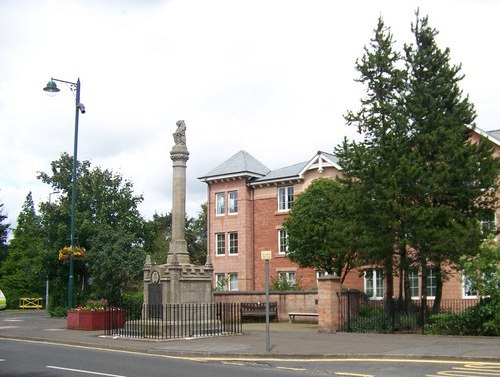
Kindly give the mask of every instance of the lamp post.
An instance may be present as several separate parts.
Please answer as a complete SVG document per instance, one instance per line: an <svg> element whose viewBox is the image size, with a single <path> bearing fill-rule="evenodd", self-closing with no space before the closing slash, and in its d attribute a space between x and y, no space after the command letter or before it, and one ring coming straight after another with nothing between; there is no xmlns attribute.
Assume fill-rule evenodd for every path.
<svg viewBox="0 0 500 377"><path fill-rule="evenodd" d="M71 252L69 258L68 296L68 303L67 305L70 310L73 306L74 273L73 254L75 246L75 237L74 233L75 221L76 184L77 155L78 137L79 115L80 111L83 115L86 111L84 105L80 101L80 79L78 78L76 83L52 78L51 79L43 90L50 93L56 93L60 91L56 84L56 81L67 84L73 92L74 90L76 99L75 106L75 118L74 141L74 147L72 171L72 183L71 206L70 241Z"/></svg>

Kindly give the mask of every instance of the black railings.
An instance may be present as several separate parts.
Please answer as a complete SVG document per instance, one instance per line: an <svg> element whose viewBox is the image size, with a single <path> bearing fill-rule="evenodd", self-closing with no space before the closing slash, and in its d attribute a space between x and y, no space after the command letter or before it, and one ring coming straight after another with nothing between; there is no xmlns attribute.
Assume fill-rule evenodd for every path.
<svg viewBox="0 0 500 377"><path fill-rule="evenodd" d="M428 334L443 333L451 322L463 321L463 329L458 329L458 333L454 334L451 328L447 334L456 335L472 334L471 325L464 322L478 316L471 315L472 311L478 310L479 306L483 301L474 298L460 299L442 299L438 311L434 306L434 300L430 299L426 300L425 312L422 308L422 301L418 299L413 299L407 302L380 300L373 300L367 299L363 292L346 290L338 294L340 326L339 331L348 332L395 333L424 333ZM480 325L476 331L478 335L483 332Z"/></svg>
<svg viewBox="0 0 500 377"><path fill-rule="evenodd" d="M242 334L240 303L189 303L182 304L150 305L146 304L138 305L122 305L106 308L106 317L105 335L159 340L166 339L214 336L237 334Z"/></svg>

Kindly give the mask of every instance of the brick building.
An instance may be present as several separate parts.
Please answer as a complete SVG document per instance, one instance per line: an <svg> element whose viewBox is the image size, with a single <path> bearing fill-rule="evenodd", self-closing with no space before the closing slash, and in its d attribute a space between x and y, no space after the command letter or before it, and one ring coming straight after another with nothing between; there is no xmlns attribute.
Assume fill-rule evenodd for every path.
<svg viewBox="0 0 500 377"><path fill-rule="evenodd" d="M208 235L208 247L214 269L214 286L224 290L237 291L263 290L265 286L265 263L261 258L261 250L271 250L272 258L269 263L271 279L282 278L292 283L298 282L303 289L317 288L317 278L322 272L309 268L301 268L286 257L286 233L281 227L296 196L307 188L314 179L321 177L335 178L341 171L335 155L318 151L310 160L272 171L245 151L240 151L199 179L208 184L208 217L207 221ZM350 271L344 283L346 287L366 291L375 299L383 298L385 289L382 269L368 268ZM443 298L477 298L467 286L467 281L458 272L452 272L444 283ZM472 138L488 138L495 146L495 155L500 155L500 130L487 132L477 129ZM430 268L427 281L428 294L431 298L436 288L436 272ZM410 281L412 293L419 297L419 270L411 272ZM496 216L491 225L496 227Z"/></svg>

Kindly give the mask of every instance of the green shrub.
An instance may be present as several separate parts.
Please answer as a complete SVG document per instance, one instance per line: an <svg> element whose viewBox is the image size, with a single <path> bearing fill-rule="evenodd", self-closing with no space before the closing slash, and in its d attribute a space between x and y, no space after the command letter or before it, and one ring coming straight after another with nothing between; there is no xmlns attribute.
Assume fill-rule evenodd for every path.
<svg viewBox="0 0 500 377"><path fill-rule="evenodd" d="M290 283L286 278L274 277L270 285L270 290L277 291L291 291L302 290L301 283L297 280L296 279L295 283Z"/></svg>
<svg viewBox="0 0 500 377"><path fill-rule="evenodd" d="M67 310L65 307L61 306L49 306L48 310L47 310L50 316L53 317L66 317L67 315Z"/></svg>
<svg viewBox="0 0 500 377"><path fill-rule="evenodd" d="M473 307L468 308L462 312L450 313L443 313L432 315L429 321L425 326L425 333L432 335L483 335L496 336L500 335L500 301L492 299L488 299Z"/></svg>

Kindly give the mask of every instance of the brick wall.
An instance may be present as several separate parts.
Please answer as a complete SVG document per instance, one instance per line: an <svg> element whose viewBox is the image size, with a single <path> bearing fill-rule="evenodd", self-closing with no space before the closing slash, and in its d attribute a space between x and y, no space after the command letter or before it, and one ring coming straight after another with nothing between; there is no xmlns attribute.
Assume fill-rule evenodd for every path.
<svg viewBox="0 0 500 377"><path fill-rule="evenodd" d="M270 291L270 302L277 302L278 310L278 317L279 321L289 321L288 313L293 311L296 312L318 312L318 291L290 291L278 292ZM265 291L247 291L245 292L214 292L214 302L218 303L223 302L242 303L240 302L265 303ZM317 320L313 318L307 319L310 322ZM297 317L296 321L304 319Z"/></svg>

